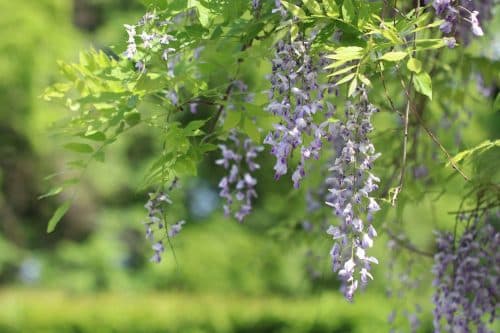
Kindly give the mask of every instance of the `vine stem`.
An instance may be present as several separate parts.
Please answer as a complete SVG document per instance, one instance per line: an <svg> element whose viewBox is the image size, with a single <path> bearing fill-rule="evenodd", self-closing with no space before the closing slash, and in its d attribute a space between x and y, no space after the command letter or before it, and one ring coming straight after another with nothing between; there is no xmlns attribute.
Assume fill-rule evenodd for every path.
<svg viewBox="0 0 500 333"><path fill-rule="evenodd" d="M452 156L449 153L446 149L440 142L438 138L433 133L424 123L422 118L420 116L417 111L412 108L412 112L415 113L417 119L426 132L433 141L440 149L445 155L449 163L451 164L452 168L456 170L464 179L464 180L468 181L470 180L468 176L463 172L453 160Z"/></svg>

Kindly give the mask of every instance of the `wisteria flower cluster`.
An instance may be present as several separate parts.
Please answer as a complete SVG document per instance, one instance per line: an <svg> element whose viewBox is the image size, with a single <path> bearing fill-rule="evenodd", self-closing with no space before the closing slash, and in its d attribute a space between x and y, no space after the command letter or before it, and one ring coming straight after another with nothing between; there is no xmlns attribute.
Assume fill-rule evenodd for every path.
<svg viewBox="0 0 500 333"><path fill-rule="evenodd" d="M359 283L363 286L367 284L369 279L373 279L370 270L373 263L377 264L379 260L366 254L366 250L373 246L373 239L377 236L377 232L371 223L374 213L380 209L377 201L369 194L378 188L379 178L370 172L373 162L380 154L375 152L375 149L367 135L372 131L371 117L377 110L368 100L366 90L361 89L357 97L360 100L356 103L347 103L345 111L346 120L335 123L334 130L335 135L334 140L338 146L337 154L333 165L330 169L332 175L328 180L331 185L327 199L326 204L333 208L333 212L340 220L340 226L330 226L326 233L331 235L335 241L330 253L334 272L338 273L343 282L343 290L346 298L351 301Z"/></svg>
<svg viewBox="0 0 500 333"><path fill-rule="evenodd" d="M181 230L186 221L183 220L179 221L169 226L167 224L167 217L166 212L168 205L172 204L172 201L167 193L163 192L157 193L150 193L148 202L145 205L146 210L147 208L148 213L147 217L148 221L144 223L146 229L145 234L147 239L151 242L154 253L150 260L153 262L157 263L161 262L162 256L165 250L164 244L164 240L170 238L175 237Z"/></svg>
<svg viewBox="0 0 500 333"><path fill-rule="evenodd" d="M252 211L252 200L258 196L255 187L257 183L257 179L252 176L252 173L261 167L255 161L259 153L263 150L263 146L258 146L249 138L239 139L235 131L232 131L229 137L230 146L224 144L218 145L221 151L222 157L214 162L221 166L229 172L228 175L224 176L219 183L220 190L219 194L225 201L223 206L225 215L228 216L235 210L234 216L239 222L243 222L244 218ZM238 206L238 208L232 206L234 205Z"/></svg>
<svg viewBox="0 0 500 333"><path fill-rule="evenodd" d="M160 20L156 13L148 12L141 18L137 24L133 25L125 24L124 26L128 35L127 48L123 55L128 59L135 61L136 69L142 72L146 70L147 63L150 59L149 54L158 52L161 53L161 57L167 64L170 74L174 65L170 55L177 50L169 44L177 39L168 32L172 22L168 20Z"/></svg>
<svg viewBox="0 0 500 333"><path fill-rule="evenodd" d="M302 179L305 175L305 161L312 158L318 159L323 145L322 141L325 137L324 123L318 125L313 118L316 113L324 109L323 95L333 88L333 84L318 84L318 71L323 64L314 60L310 54L310 42L299 39L289 43L282 41L277 43L275 57L272 61L272 73L269 77L272 87L269 93L270 102L266 110L281 119L279 124L274 124L274 129L266 136L264 143L272 146L271 152L277 159L274 167L276 180L288 172L288 163L294 149L300 149L300 161L292 176L294 187L299 187ZM334 108L327 101L326 105L330 111ZM310 142L306 143L306 137L310 137Z"/></svg>
<svg viewBox="0 0 500 333"><path fill-rule="evenodd" d="M437 241L437 253L435 254L433 267L435 292L433 299L435 307L434 312L434 325L436 333L440 332L444 325L444 332L490 332L487 328L487 316L492 323L496 318L496 312L500 295L499 284L500 286L500 232L491 224L486 221L482 224L480 219L473 219L472 223L464 232L460 238L455 240L453 234L448 232L438 234Z"/></svg>
<svg viewBox="0 0 500 333"><path fill-rule="evenodd" d="M460 32L464 35L462 27L467 24L473 35L478 36L483 36L484 34L478 19L479 13L477 10L473 9L474 5L471 0L460 1L462 0L434 0L432 4L437 16L445 20L440 26L441 31L446 34L452 34ZM454 47L455 43L455 39L447 39L447 43L449 47Z"/></svg>

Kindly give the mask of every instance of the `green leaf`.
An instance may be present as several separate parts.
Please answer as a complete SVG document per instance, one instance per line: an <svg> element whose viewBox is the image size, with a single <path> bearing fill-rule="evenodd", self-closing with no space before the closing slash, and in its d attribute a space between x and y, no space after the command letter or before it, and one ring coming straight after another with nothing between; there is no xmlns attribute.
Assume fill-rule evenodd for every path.
<svg viewBox="0 0 500 333"><path fill-rule="evenodd" d="M422 64L419 59L414 58L410 58L407 63L407 68L411 71L418 74L421 70L422 68Z"/></svg>
<svg viewBox="0 0 500 333"><path fill-rule="evenodd" d="M346 64L350 60L342 60L340 61L336 61L331 64L330 64L323 68L325 69L332 69L337 68L341 66ZM355 64L354 66L356 66Z"/></svg>
<svg viewBox="0 0 500 333"><path fill-rule="evenodd" d="M92 140L95 141L105 141L106 139L106 135L102 131L94 130L88 130L84 133L83 137L86 139Z"/></svg>
<svg viewBox="0 0 500 333"><path fill-rule="evenodd" d="M341 60L346 59L350 60L354 59L358 59L362 57L362 52L365 50L361 47L355 46L350 46L346 47L340 47L334 50L335 52L334 54L328 55L325 57L332 59ZM354 58L351 57L354 56Z"/></svg>
<svg viewBox="0 0 500 333"><path fill-rule="evenodd" d="M431 23L424 26L421 26L412 30L411 33L413 33L417 32L421 30L432 28L433 28L440 25L445 21L443 20L436 20Z"/></svg>
<svg viewBox="0 0 500 333"><path fill-rule="evenodd" d="M344 0L343 4L342 5L342 15L345 22L349 23L356 24L356 11L355 2L351 0Z"/></svg>
<svg viewBox="0 0 500 333"><path fill-rule="evenodd" d="M54 196L62 192L63 191L63 187L61 186L59 187L53 188L48 191L48 192L44 194L39 196L38 199L42 199L47 197Z"/></svg>
<svg viewBox="0 0 500 333"><path fill-rule="evenodd" d="M58 207L51 218L48 223L47 229L47 233L51 233L55 228L61 219L67 212L71 205L71 201L68 200Z"/></svg>
<svg viewBox="0 0 500 333"><path fill-rule="evenodd" d="M297 37L299 32L299 28L297 24L293 24L290 29L290 33L291 41L293 42Z"/></svg>
<svg viewBox="0 0 500 333"><path fill-rule="evenodd" d="M451 162L456 163L458 163L471 157L476 154L483 153L489 150L496 147L500 147L500 139L493 141L488 140L484 141L478 145L469 149L460 152L453 157L446 165L449 166L451 165Z"/></svg>
<svg viewBox="0 0 500 333"><path fill-rule="evenodd" d="M329 56L329 58L337 60L344 63L350 61L360 59L362 58L362 54L360 53L340 53ZM332 68L336 66L333 66L329 65L328 68Z"/></svg>
<svg viewBox="0 0 500 333"><path fill-rule="evenodd" d="M442 37L437 39L418 39L414 42L416 42L416 50L419 51L429 49L434 49L441 48L445 46L445 41Z"/></svg>
<svg viewBox="0 0 500 333"><path fill-rule="evenodd" d="M236 111L228 110L226 117L224 121L223 128L226 131L235 128L239 125L241 118L241 112Z"/></svg>
<svg viewBox="0 0 500 333"><path fill-rule="evenodd" d="M352 73L348 75L343 78L336 83L336 85L340 86L342 84L347 82L351 80L355 77L355 73Z"/></svg>
<svg viewBox="0 0 500 333"><path fill-rule="evenodd" d="M178 158L174 166L174 170L177 175L192 176L196 176L197 174L197 162L192 157L188 155L185 155Z"/></svg>
<svg viewBox="0 0 500 333"><path fill-rule="evenodd" d="M340 47L336 49L336 52L341 53L351 53L355 52L358 53L363 51L364 50L362 47L356 46L348 46L344 47Z"/></svg>
<svg viewBox="0 0 500 333"><path fill-rule="evenodd" d="M218 146L213 144L207 143L205 143L199 146L199 148L200 152L203 153L216 150L217 148L218 150Z"/></svg>
<svg viewBox="0 0 500 333"><path fill-rule="evenodd" d="M307 16L305 12L299 7L295 5L285 1L281 1L281 4L293 15L297 17L302 19L307 18Z"/></svg>
<svg viewBox="0 0 500 333"><path fill-rule="evenodd" d="M259 132L257 127L254 123L254 122L247 118L244 123L244 129L246 134L256 143L260 143L260 132Z"/></svg>
<svg viewBox="0 0 500 333"><path fill-rule="evenodd" d="M352 96L354 93L357 87L357 82L358 84L357 77L355 77L351 82L349 86L348 93L348 97Z"/></svg>
<svg viewBox="0 0 500 333"><path fill-rule="evenodd" d="M79 143L69 143L63 146L65 148L71 151L79 153L84 153L89 154L87 153L91 153L95 150L89 144Z"/></svg>
<svg viewBox="0 0 500 333"><path fill-rule="evenodd" d="M401 60L407 56L407 53L405 52L397 51L393 51L391 52L385 53L383 56L378 59L381 60L389 61L393 62L397 62Z"/></svg>
<svg viewBox="0 0 500 333"><path fill-rule="evenodd" d="M141 119L141 114L137 111L130 111L132 112L127 112L124 114L125 118L125 122L131 127L136 125L140 123Z"/></svg>
<svg viewBox="0 0 500 333"><path fill-rule="evenodd" d="M203 126L204 126L207 121L208 120L193 120L195 121L191 121L184 129L184 132L186 136L194 136L199 135L204 133L199 129Z"/></svg>
<svg viewBox="0 0 500 333"><path fill-rule="evenodd" d="M413 77L413 81L416 91L426 96L431 100L432 100L432 82L431 78L429 74L425 72L421 72Z"/></svg>
<svg viewBox="0 0 500 333"><path fill-rule="evenodd" d="M364 75L360 73L359 72L358 77L362 83L363 83L367 86L370 87L372 85L370 80Z"/></svg>
<svg viewBox="0 0 500 333"><path fill-rule="evenodd" d="M338 7L334 0L323 0L323 5L326 11L328 17L336 18L340 16L339 12Z"/></svg>
<svg viewBox="0 0 500 333"><path fill-rule="evenodd" d="M313 0L303 0L303 2L307 9L313 14L319 15L323 15L323 12L320 5L315 1Z"/></svg>
<svg viewBox="0 0 500 333"><path fill-rule="evenodd" d="M210 10L201 4L200 1L193 0L189 0L189 4L191 7L195 7L197 9L199 21L203 27L208 27L210 24Z"/></svg>
<svg viewBox="0 0 500 333"><path fill-rule="evenodd" d="M352 70L358 66L356 65L352 65L354 66L349 66L336 71L328 75L329 76L335 76L343 74L348 72Z"/></svg>

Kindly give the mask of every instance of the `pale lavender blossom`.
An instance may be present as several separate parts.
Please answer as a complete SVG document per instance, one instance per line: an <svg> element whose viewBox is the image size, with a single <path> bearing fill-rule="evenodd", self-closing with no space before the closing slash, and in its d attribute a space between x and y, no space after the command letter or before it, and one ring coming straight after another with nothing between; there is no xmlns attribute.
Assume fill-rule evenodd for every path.
<svg viewBox="0 0 500 333"><path fill-rule="evenodd" d="M168 217L167 212L168 206L172 204L172 200L167 192L157 192L153 193L149 193L149 199L144 206L147 211L147 221L143 223L145 227L145 237L152 245L154 253L150 260L153 262L159 263L162 259L162 255L165 250L163 243L163 239L170 237L174 237L181 231L182 227L185 223L183 220L171 225L167 230L166 225ZM175 178L167 190L170 191L177 185L178 180Z"/></svg>
<svg viewBox="0 0 500 333"><path fill-rule="evenodd" d="M198 104L196 103L190 103L189 106L190 111L192 114L196 114L197 112Z"/></svg>
<svg viewBox="0 0 500 333"><path fill-rule="evenodd" d="M355 97L357 103L347 102L345 113L345 120L336 122L329 130L336 149L336 155L330 170L332 175L328 180L330 187L326 202L328 206L332 208L334 214L339 218L340 225L328 227L327 233L332 236L334 243L331 252L332 267L334 272L337 272L343 283L342 289L347 300L352 301L354 293L359 285L364 286L374 278L370 272L371 264L377 264L378 260L374 257L366 255L366 250L373 246L373 239L377 236L377 232L371 223L372 215L381 209L377 202L370 194L378 188L377 184L380 180L370 172L373 162L379 155L367 136L372 129L371 122L371 115L378 110L368 102L366 91L362 88Z"/></svg>
<svg viewBox="0 0 500 333"><path fill-rule="evenodd" d="M271 153L277 158L274 167L275 180L288 173L289 168L288 164L293 152L297 150L300 152L300 162L292 173L293 187L298 188L306 173L306 161L310 159L318 159L325 140L328 138L326 119L331 116L333 108L329 103L323 101L323 96L333 88L333 83L320 84L318 76L319 69L323 67L322 58L315 58L310 54L311 42L300 37L293 42L287 43L281 41L276 44L275 57L272 61L272 73L269 77L272 86L269 95L270 101L266 109L270 113L279 118L279 123L275 124L264 140L265 144L271 145ZM321 112L321 117L314 116ZM326 103L327 110L323 111Z"/></svg>
<svg viewBox="0 0 500 333"><path fill-rule="evenodd" d="M220 189L219 196L225 200L223 207L225 215L228 216L234 211L234 216L239 222L243 222L244 218L252 211L252 201L258 196L255 187L257 183L257 179L253 177L251 173L260 168L259 164L255 162L255 159L264 148L260 146L256 146L254 142L249 138L240 139L234 130L229 136L229 142L225 145L219 145L221 152L221 158L215 161L216 164L221 166L228 170L228 174L221 179L218 185Z"/></svg>
<svg viewBox="0 0 500 333"><path fill-rule="evenodd" d="M260 5L260 0L252 0L252 10L254 11L258 10L258 9Z"/></svg>
<svg viewBox="0 0 500 333"><path fill-rule="evenodd" d="M169 31L172 22L168 20L160 20L156 13L146 13L137 24L133 25L125 24L124 26L128 36L127 44L127 48L123 55L130 60L135 60L136 66L140 71L144 71L151 58L145 55L153 52L158 52L158 55L165 61L169 61L176 49L170 46L172 41L177 41L176 37L170 34ZM139 43L135 40L139 40Z"/></svg>
<svg viewBox="0 0 500 333"><path fill-rule="evenodd" d="M182 229L184 224L187 223L183 220L182 220L170 226L168 233L168 235L171 239L172 238L178 235Z"/></svg>
<svg viewBox="0 0 500 333"><path fill-rule="evenodd" d="M154 252L154 254L150 261L157 263L161 262L162 257L161 256L165 250L162 241L158 241L152 245L152 248Z"/></svg>

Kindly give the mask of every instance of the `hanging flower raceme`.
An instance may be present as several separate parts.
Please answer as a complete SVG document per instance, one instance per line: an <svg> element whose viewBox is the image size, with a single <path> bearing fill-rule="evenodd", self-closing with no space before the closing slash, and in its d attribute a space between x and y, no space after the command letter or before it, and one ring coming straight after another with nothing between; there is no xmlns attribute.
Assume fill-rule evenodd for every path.
<svg viewBox="0 0 500 333"><path fill-rule="evenodd" d="M310 42L299 39L287 44L281 40L276 46L276 53L272 63L272 73L269 78L272 86L269 95L270 102L267 107L267 111L278 117L280 121L266 137L264 143L272 146L271 152L276 158L276 163L274 167L276 180L288 172L288 163L292 153L295 149L300 149L300 161L292 176L294 187L299 187L301 179L305 176L305 161L312 158L318 159L320 154L325 133L322 125L316 123L313 117L318 112L322 112L325 103L329 109L333 110L333 106L329 103L323 101L323 95L332 88L333 84L318 84L318 70L324 65L313 59L310 53ZM305 143L308 137L309 142Z"/></svg>
<svg viewBox="0 0 500 333"><path fill-rule="evenodd" d="M150 62L152 54L161 54L161 59L167 62L167 66L169 71L173 65L172 60L170 55L177 50L170 46L171 42L177 39L169 33L173 22L166 20L162 20L154 13L147 13L134 25L124 24L128 37L127 44L127 48L123 55L128 59L135 61L135 67L140 71L145 71L148 62Z"/></svg>
<svg viewBox="0 0 500 333"><path fill-rule="evenodd" d="M255 187L258 181L251 174L261 167L254 160L263 149L263 147L255 145L253 141L249 138L240 139L234 131L229 136L228 145L221 144L219 147L221 151L222 157L216 161L216 164L225 168L229 173L220 180L219 185L220 190L219 194L225 201L223 208L226 216L230 215L232 211L235 211L234 216L241 223L247 215L252 211L252 200L258 196Z"/></svg>
<svg viewBox="0 0 500 333"><path fill-rule="evenodd" d="M455 240L451 233L439 233L437 239L437 252L434 257L434 265L433 269L435 293L433 297L434 305L434 327L436 333L443 328L445 332L493 332L487 329L487 321L493 322L496 318L496 311L500 294L498 287L500 283L500 233L487 218L484 222L474 217L460 238Z"/></svg>
<svg viewBox="0 0 500 333"><path fill-rule="evenodd" d="M172 204L172 201L167 193L163 192L149 193L149 199L145 206L148 212L147 220L144 224L146 229L145 231L146 239L151 242L154 254L151 258L152 263L153 262L159 263L165 250L164 243L165 239L175 237L181 230L186 221L181 220L169 226L167 224L167 207Z"/></svg>
<svg viewBox="0 0 500 333"><path fill-rule="evenodd" d="M365 285L373 278L370 272L371 264L378 263L377 259L366 254L366 250L372 247L373 241L377 234L371 222L374 213L380 209L379 205L370 193L378 188L379 179L371 173L373 161L381 154L375 153L375 149L367 135L372 131L371 118L372 114L377 111L375 107L369 103L365 89L361 89L355 98L359 100L355 103L347 103L345 111L345 121L337 121L331 128L334 143L337 148L336 158L330 170L332 175L328 180L331 187L325 203L332 208L335 215L339 218L340 224L336 226L331 225L327 231L334 239L334 244L330 253L334 272L338 273L343 282L343 291L346 298L351 301L354 293L360 284Z"/></svg>

